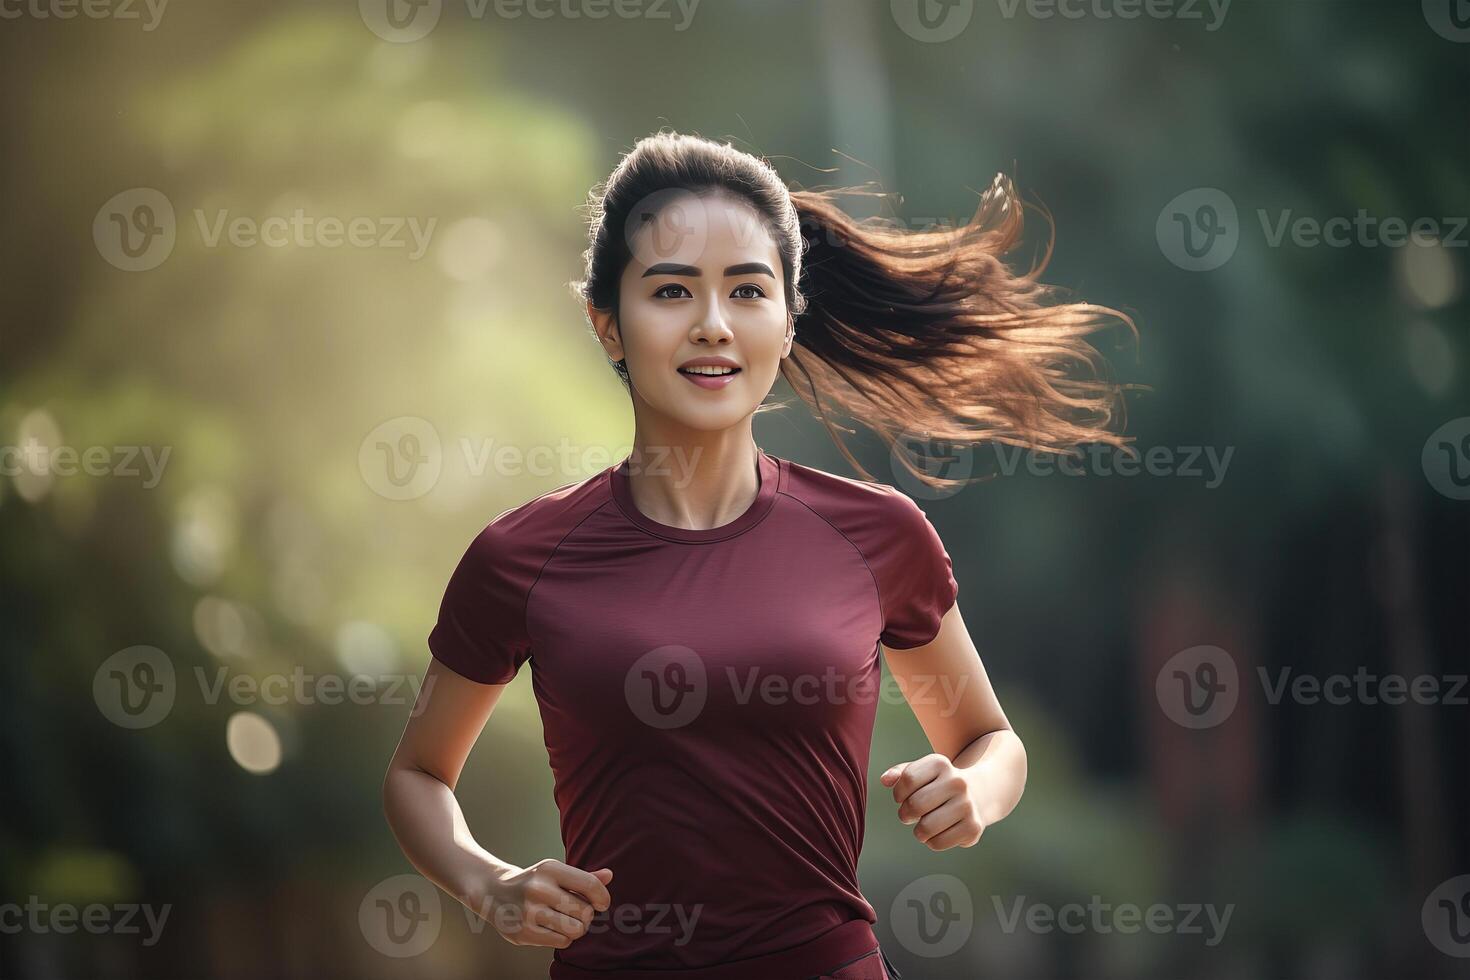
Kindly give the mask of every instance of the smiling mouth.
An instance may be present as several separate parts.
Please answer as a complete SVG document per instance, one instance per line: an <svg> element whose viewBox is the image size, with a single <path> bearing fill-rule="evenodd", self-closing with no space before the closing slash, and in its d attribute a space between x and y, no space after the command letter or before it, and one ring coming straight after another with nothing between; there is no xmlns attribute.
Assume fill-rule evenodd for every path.
<svg viewBox="0 0 1470 980"><path fill-rule="evenodd" d="M709 366L694 368L679 368L679 373L699 377L722 377L732 375L739 372L740 368L720 367Z"/></svg>
<svg viewBox="0 0 1470 980"><path fill-rule="evenodd" d="M718 367L720 368L703 367L689 369L681 368L677 369L680 374L693 384L707 390L719 390L729 386L740 372L740 368Z"/></svg>

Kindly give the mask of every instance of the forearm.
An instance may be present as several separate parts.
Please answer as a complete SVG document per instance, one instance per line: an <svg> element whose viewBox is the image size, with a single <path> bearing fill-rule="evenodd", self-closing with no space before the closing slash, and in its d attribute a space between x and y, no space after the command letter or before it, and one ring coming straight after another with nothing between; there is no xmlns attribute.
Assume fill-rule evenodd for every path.
<svg viewBox="0 0 1470 980"><path fill-rule="evenodd" d="M492 896L495 884L519 868L492 855L474 840L452 789L431 773L411 768L393 768L387 776L383 788L383 802L387 821L404 854L419 872L461 902L475 909L484 908Z"/></svg>
<svg viewBox="0 0 1470 980"><path fill-rule="evenodd" d="M1027 775L1027 761L1024 745L1013 730L1001 729L977 738L955 757L953 764L965 774L980 818L988 826L1001 820L1015 808L1023 793Z"/></svg>

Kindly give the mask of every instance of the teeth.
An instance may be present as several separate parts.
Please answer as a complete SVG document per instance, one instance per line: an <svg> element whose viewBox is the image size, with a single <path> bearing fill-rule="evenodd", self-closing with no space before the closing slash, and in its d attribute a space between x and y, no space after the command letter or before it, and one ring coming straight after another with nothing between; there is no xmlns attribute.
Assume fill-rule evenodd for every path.
<svg viewBox="0 0 1470 980"><path fill-rule="evenodd" d="M687 373L692 373L715 376L733 373L735 369L729 367L713 366L693 366L679 369Z"/></svg>

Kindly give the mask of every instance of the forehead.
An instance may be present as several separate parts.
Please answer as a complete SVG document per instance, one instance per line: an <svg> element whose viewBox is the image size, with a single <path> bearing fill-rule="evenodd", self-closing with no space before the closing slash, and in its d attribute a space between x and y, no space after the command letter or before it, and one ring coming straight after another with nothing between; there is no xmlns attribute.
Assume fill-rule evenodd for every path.
<svg viewBox="0 0 1470 980"><path fill-rule="evenodd" d="M653 195L631 211L627 232L631 255L629 269L638 273L655 264L672 262L704 268L730 264L742 258L765 261L775 269L779 259L778 249L764 221L749 203L726 193L697 193L686 190L671 190Z"/></svg>

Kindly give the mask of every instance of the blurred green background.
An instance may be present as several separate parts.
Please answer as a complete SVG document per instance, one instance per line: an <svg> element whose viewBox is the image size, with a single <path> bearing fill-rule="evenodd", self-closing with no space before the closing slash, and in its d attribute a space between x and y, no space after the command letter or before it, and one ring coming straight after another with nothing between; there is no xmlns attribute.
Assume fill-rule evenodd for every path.
<svg viewBox="0 0 1470 980"><path fill-rule="evenodd" d="M880 705L861 881L904 978L1441 978L1470 976L1470 845L1470 708L1452 704L1272 702L1256 672L1452 678L1467 673L1470 436L1464 215L1470 212L1470 51L1461 3L1246 2L1125 18L1126 0L1066 6L986 1L918 9L912 0L535 6L362 1L133 4L24 0L0 10L4 308L0 339L0 567L6 683L0 686L0 975L7 977L544 977L550 951L514 948L443 903L427 950L405 957L367 924L380 883L410 871L381 816L378 787L407 714L443 586L469 538L503 509L601 470L627 451L632 414L565 284L581 271L586 195L638 138L665 126L723 139L770 158L793 187L877 183L901 196L884 213L914 225L968 220L980 191L1002 170L1056 216L1056 251L1045 278L1136 317L1141 339L1099 338L1119 380L1149 386L1129 399L1128 431L1141 451L1231 453L1221 480L1183 470L1070 476L1019 469L944 497L917 495L951 552L966 620L1032 763L1025 800L975 848L929 853L896 818L876 774L929 748L905 704ZM486 848L520 865L563 854L530 678L523 671L493 715L460 786L468 821ZM1052 909L1092 902L1233 909L1221 941L1186 931L1003 928L1016 901ZM972 934L956 953L928 958L893 936L894 903L916 879L953 873L973 903ZM1158 680L1175 654L1206 644L1224 650L1239 669L1238 703L1227 719L1197 730L1171 720ZM789 409L758 416L757 439L768 452L850 476L840 455L788 390ZM140 682L139 658L174 675L167 716L143 720L106 704L114 669ZM1396 247L1358 225L1335 245L1277 227L1362 212L1434 229ZM1237 211L1203 261L1168 230L1220 217L1220 193ZM495 461L498 447L563 447L549 467ZM874 438L855 443L872 473L905 489ZM250 683L301 676L312 695L257 696ZM405 484L382 464L397 450L431 463ZM69 906L101 925L67 931L48 910ZM61 473L64 449L93 456L92 472ZM365 677L354 698L311 686Z"/></svg>

